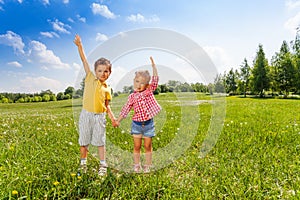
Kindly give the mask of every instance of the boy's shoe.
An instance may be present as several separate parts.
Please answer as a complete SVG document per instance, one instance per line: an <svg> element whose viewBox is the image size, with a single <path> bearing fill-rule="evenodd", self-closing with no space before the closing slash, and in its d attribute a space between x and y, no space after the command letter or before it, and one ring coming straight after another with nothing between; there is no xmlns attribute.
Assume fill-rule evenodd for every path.
<svg viewBox="0 0 300 200"><path fill-rule="evenodd" d="M80 164L80 167L78 169L77 176L81 176L83 174L87 173L87 165L85 164Z"/></svg>
<svg viewBox="0 0 300 200"><path fill-rule="evenodd" d="M151 169L150 171L151 165L144 165L143 168L143 172L146 173L150 173Z"/></svg>
<svg viewBox="0 0 300 200"><path fill-rule="evenodd" d="M107 171L107 165L100 165L98 172L99 177L100 176L102 176L106 175Z"/></svg>
<svg viewBox="0 0 300 200"><path fill-rule="evenodd" d="M139 164L134 164L133 171L136 173L140 173L141 171L141 165Z"/></svg>

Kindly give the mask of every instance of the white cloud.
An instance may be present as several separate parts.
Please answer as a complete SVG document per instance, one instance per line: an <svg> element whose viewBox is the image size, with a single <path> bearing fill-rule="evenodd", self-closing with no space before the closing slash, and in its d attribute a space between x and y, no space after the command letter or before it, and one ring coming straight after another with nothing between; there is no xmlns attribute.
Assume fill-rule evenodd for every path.
<svg viewBox="0 0 300 200"><path fill-rule="evenodd" d="M214 46L205 46L207 47L203 47L203 48L206 52L216 67L219 72L224 72L228 66L231 66L231 60L224 49L220 47Z"/></svg>
<svg viewBox="0 0 300 200"><path fill-rule="evenodd" d="M116 16L113 12L110 11L106 5L96 4L98 3L93 3L91 6L93 14L96 15L100 15L104 17L109 19L113 19L117 17Z"/></svg>
<svg viewBox="0 0 300 200"><path fill-rule="evenodd" d="M11 31L7 31L7 33L3 35L0 35L0 44L2 44L13 47L15 53L19 53L23 54L25 53L24 50L23 51L25 45L24 44L21 37L17 34Z"/></svg>
<svg viewBox="0 0 300 200"><path fill-rule="evenodd" d="M21 87L16 90L22 91L26 93L34 93L40 91L49 89L53 92L55 92L62 91L63 87L62 83L57 80L48 78L43 76L39 76L41 77L26 77L25 79L21 79L20 82Z"/></svg>
<svg viewBox="0 0 300 200"><path fill-rule="evenodd" d="M18 67L19 68L23 66L19 63L20 62L14 61L12 62L6 63L9 65L14 67Z"/></svg>
<svg viewBox="0 0 300 200"><path fill-rule="evenodd" d="M155 15L152 16L148 18L146 18L142 15L138 13L139 14L133 15L133 14L127 17L127 21L141 23L145 23L158 22L160 21L159 17L158 17Z"/></svg>
<svg viewBox="0 0 300 200"><path fill-rule="evenodd" d="M55 38L59 38L59 35L57 33L53 32L40 32L41 35L45 37L52 38L57 37Z"/></svg>
<svg viewBox="0 0 300 200"><path fill-rule="evenodd" d="M290 0L286 0L285 5L286 6L288 10L292 10L295 9L300 6L300 1L299 0L297 1Z"/></svg>
<svg viewBox="0 0 300 200"><path fill-rule="evenodd" d="M297 30L297 29L300 25L300 12L298 12L295 16L289 19L285 22L284 27L288 30L293 34L295 34Z"/></svg>
<svg viewBox="0 0 300 200"><path fill-rule="evenodd" d="M67 20L72 23L74 23L74 20L73 19L69 17Z"/></svg>
<svg viewBox="0 0 300 200"><path fill-rule="evenodd" d="M42 43L37 41L31 41L30 45L31 47L30 52L30 56L33 58L30 60L36 61L41 64L43 64L43 67L49 68L60 69L68 69L71 67L67 64L62 62L59 57L54 54L52 50L48 50L46 46Z"/></svg>
<svg viewBox="0 0 300 200"><path fill-rule="evenodd" d="M69 2L69 0L63 0L64 5L65 4L68 4Z"/></svg>
<svg viewBox="0 0 300 200"><path fill-rule="evenodd" d="M105 34L97 33L96 37L96 41L99 42L105 41L109 39L108 38Z"/></svg>
<svg viewBox="0 0 300 200"><path fill-rule="evenodd" d="M23 0L17 0L21 5L23 2Z"/></svg>
<svg viewBox="0 0 300 200"><path fill-rule="evenodd" d="M58 32L61 33L70 34L70 32L66 29L71 29L71 27L69 25L65 24L62 22L61 22L57 19L54 21L47 20L52 24L53 29Z"/></svg>
<svg viewBox="0 0 300 200"><path fill-rule="evenodd" d="M49 0L42 0L42 3L45 5L50 5L50 4Z"/></svg>
<svg viewBox="0 0 300 200"><path fill-rule="evenodd" d="M86 22L86 18L85 17L81 17L78 13L76 16L78 20L84 23Z"/></svg>

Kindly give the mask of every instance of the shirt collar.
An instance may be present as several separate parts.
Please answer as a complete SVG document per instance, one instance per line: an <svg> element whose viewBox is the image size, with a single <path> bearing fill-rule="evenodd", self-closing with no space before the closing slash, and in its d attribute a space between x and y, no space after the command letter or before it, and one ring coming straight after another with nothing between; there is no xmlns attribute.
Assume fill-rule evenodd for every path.
<svg viewBox="0 0 300 200"><path fill-rule="evenodd" d="M98 81L99 84L105 86L103 87L107 87L107 83L105 82L101 82L99 79L95 78L95 81Z"/></svg>

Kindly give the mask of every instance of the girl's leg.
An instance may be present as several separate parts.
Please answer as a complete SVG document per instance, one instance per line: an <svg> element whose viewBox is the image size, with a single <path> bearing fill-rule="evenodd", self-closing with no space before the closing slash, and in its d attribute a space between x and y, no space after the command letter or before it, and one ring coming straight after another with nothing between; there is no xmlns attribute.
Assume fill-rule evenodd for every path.
<svg viewBox="0 0 300 200"><path fill-rule="evenodd" d="M134 164L136 165L140 164L140 153L142 141L142 139L141 135L133 135L134 145L133 153L134 155Z"/></svg>
<svg viewBox="0 0 300 200"><path fill-rule="evenodd" d="M150 166L152 163L152 138L148 137L144 137L144 141L145 155L145 165Z"/></svg>

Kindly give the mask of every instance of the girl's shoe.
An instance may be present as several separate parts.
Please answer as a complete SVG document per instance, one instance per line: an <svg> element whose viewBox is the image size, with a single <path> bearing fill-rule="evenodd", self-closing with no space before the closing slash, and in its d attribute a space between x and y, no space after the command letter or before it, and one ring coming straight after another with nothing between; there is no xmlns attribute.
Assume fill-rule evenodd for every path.
<svg viewBox="0 0 300 200"><path fill-rule="evenodd" d="M151 169L150 171L151 165L144 165L143 168L143 172L146 173L150 173Z"/></svg>
<svg viewBox="0 0 300 200"><path fill-rule="evenodd" d="M134 171L136 173L140 173L141 172L141 168L140 164L134 164L133 172Z"/></svg>

